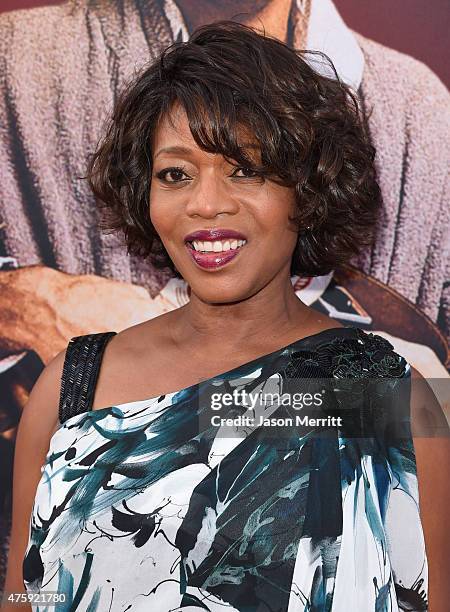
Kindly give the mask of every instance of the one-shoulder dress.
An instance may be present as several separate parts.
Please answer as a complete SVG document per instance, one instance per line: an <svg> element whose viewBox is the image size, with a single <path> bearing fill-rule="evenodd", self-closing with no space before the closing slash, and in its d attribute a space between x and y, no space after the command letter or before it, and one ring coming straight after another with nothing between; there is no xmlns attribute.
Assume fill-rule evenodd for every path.
<svg viewBox="0 0 450 612"><path fill-rule="evenodd" d="M354 326L331 328L299 340L207 380L168 394L92 411L92 399L104 347L116 331L78 336L69 341L64 364L59 411L60 426L51 438L30 517L29 539L23 563L23 578L28 594L58 593L59 604L33 603L32 611L131 612L390 612L427 610L428 568L421 520L414 445L410 427L410 366L385 338ZM291 389L304 390L320 381L322 396L304 393L294 409ZM248 404L248 397L259 393L260 403ZM318 400L315 413L310 407L312 396ZM272 391L272 401L266 402L264 391ZM221 400L213 408L212 398Z"/></svg>

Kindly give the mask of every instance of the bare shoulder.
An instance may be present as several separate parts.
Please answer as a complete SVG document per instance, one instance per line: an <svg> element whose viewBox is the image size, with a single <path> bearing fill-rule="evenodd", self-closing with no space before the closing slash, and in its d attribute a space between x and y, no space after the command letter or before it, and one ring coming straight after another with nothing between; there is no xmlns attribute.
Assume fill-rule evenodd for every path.
<svg viewBox="0 0 450 612"><path fill-rule="evenodd" d="M57 354L45 367L34 384L27 401L23 409L18 427L16 443L16 452L31 453L35 462L42 464L49 447L50 439L58 422L59 399L61 387L61 380L66 351L66 348Z"/></svg>
<svg viewBox="0 0 450 612"><path fill-rule="evenodd" d="M175 316L173 311L168 312L120 331L108 342L105 348L102 363L106 363L108 368L119 368L123 367L124 359L129 362L129 360L138 362L142 357L148 357L150 353L158 351L162 348L167 346L170 341L170 335L168 331Z"/></svg>
<svg viewBox="0 0 450 612"><path fill-rule="evenodd" d="M106 345L103 354L96 384L92 407L98 409L117 403L132 401L137 398L150 396L148 388L149 381L148 373L152 372L153 378L158 379L158 373L169 361L169 354L171 346L171 337L168 330L174 317L173 310L146 321L122 330L112 337ZM130 397L130 388L132 393L135 397Z"/></svg>
<svg viewBox="0 0 450 612"><path fill-rule="evenodd" d="M61 388L61 380L66 352L66 347L56 355L45 367L36 381L22 412L19 427L23 435L28 438L32 437L34 442L40 442L43 446L48 445L49 438L55 424L58 420L58 415L59 399Z"/></svg>

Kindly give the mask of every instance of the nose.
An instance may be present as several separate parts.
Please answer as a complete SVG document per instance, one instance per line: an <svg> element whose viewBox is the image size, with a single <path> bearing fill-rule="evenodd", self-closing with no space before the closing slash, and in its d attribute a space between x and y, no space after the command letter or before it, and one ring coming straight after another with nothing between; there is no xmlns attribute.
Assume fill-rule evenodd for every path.
<svg viewBox="0 0 450 612"><path fill-rule="evenodd" d="M193 217L198 216L204 218L213 218L222 213L235 214L239 209L239 205L235 198L232 197L224 181L213 171L205 173L198 177L194 189L190 190L189 197L185 207L186 214Z"/></svg>

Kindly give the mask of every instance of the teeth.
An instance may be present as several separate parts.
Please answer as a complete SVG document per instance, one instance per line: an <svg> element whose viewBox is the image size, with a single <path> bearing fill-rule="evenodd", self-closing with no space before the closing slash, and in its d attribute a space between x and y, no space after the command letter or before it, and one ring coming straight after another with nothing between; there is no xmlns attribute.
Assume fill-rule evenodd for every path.
<svg viewBox="0 0 450 612"><path fill-rule="evenodd" d="M231 249L237 249L246 244L247 240L225 240L221 241L216 240L216 241L192 241L193 248L197 251L204 252L222 252L227 251Z"/></svg>

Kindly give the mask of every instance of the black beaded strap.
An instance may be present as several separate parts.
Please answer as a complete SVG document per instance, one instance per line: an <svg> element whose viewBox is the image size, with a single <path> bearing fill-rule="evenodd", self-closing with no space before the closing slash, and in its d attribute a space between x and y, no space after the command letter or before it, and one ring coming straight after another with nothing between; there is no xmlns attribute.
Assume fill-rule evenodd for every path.
<svg viewBox="0 0 450 612"><path fill-rule="evenodd" d="M61 388L59 404L59 419L60 423L77 414L90 410L103 353L107 343L117 332L112 331L76 336L69 341L66 352L61 381Z"/></svg>

